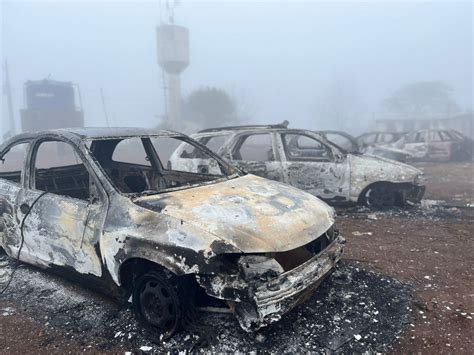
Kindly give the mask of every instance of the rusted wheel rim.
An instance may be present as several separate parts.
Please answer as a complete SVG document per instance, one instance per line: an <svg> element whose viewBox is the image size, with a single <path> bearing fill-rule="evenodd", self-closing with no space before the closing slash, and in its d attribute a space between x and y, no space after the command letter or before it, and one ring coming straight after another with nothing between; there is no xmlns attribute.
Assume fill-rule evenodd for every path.
<svg viewBox="0 0 474 355"><path fill-rule="evenodd" d="M395 191L391 188L387 186L375 186L368 191L366 197L367 204L369 207L382 208L390 208L394 206L396 201Z"/></svg>
<svg viewBox="0 0 474 355"><path fill-rule="evenodd" d="M141 286L139 299L140 301L140 309L142 314L146 321L160 330L165 336L174 332L178 323L178 314L175 300L173 296L174 294L169 288L157 279L149 279Z"/></svg>

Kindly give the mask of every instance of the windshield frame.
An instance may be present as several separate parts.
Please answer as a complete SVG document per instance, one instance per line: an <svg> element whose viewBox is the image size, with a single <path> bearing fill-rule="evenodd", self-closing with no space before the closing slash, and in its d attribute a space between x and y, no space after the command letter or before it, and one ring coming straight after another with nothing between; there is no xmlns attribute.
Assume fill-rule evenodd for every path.
<svg viewBox="0 0 474 355"><path fill-rule="evenodd" d="M135 135L118 136L88 137L83 139L84 146L90 156L97 167L115 192L121 195L131 197L135 197L165 193L173 191L187 189L202 185L216 183L232 179L245 174L243 171L223 159L204 145L189 136L177 133L167 133L165 134L157 134ZM153 144L151 138L173 138L181 141L178 147L183 143L187 143L194 147L203 151L216 161L223 172L222 176L208 174L215 177L215 179L177 187L173 187L160 190L146 190L142 192L124 192L120 191L102 165L96 157L93 151L94 146L98 144L97 142L104 141L119 141L111 151L111 158L117 145L121 142L127 139L132 139L137 138L141 140L146 153L151 153L150 160L151 165L154 170L158 167L157 173L161 175L163 171L174 171L178 173L181 171L165 169ZM185 174L200 174L195 173L181 172ZM148 144L143 143L148 139Z"/></svg>

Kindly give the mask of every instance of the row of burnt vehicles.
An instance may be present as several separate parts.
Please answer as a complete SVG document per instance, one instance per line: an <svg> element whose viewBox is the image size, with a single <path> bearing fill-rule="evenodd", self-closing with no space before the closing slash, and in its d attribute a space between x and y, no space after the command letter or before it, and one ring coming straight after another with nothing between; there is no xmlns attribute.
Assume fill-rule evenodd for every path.
<svg viewBox="0 0 474 355"><path fill-rule="evenodd" d="M212 302L233 312L244 330L253 331L276 321L311 294L341 258L345 242L334 224L335 212L327 203L363 204L375 209L420 202L424 191L422 172L406 164L346 150L316 132L288 128L284 125L235 127L206 130L195 135L193 139L178 132L123 128L66 129L20 134L0 146L0 245L10 257L61 274L124 300L131 299L134 311L140 320L168 337L180 328L182 320L194 312L195 308Z"/></svg>
<svg viewBox="0 0 474 355"><path fill-rule="evenodd" d="M457 131L449 129L427 129L410 132L369 132L356 137L344 132L336 131L320 131L319 133L346 150L350 152L383 157L403 162L435 162L466 161L474 159L474 145L472 140Z"/></svg>

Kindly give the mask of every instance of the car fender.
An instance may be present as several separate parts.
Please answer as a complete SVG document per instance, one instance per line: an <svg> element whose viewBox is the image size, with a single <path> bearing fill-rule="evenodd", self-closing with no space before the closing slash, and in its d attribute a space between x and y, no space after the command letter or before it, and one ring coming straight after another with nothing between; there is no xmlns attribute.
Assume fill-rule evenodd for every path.
<svg viewBox="0 0 474 355"><path fill-rule="evenodd" d="M409 165L391 160L378 157L359 155L355 155L349 154L348 158L351 168L351 176L350 201L357 202L361 193L369 186L375 183L384 182L396 184L414 184L417 176L422 175L421 171Z"/></svg>

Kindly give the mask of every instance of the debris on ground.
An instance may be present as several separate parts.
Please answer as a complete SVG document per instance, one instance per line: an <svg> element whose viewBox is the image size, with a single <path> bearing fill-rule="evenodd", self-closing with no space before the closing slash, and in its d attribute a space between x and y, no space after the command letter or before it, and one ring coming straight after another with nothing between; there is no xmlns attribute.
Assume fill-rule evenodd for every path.
<svg viewBox="0 0 474 355"><path fill-rule="evenodd" d="M380 274L343 262L323 283L312 298L283 317L281 321L251 336L240 328L235 318L228 314L200 313L196 322L204 327L197 327L195 333L181 332L163 343L152 330L137 323L128 304L120 305L111 300L63 279L25 265L18 270L8 290L0 298L0 305L6 303L13 304L33 320L43 320L48 329L59 331L67 337L74 338L81 346L103 351L124 351L163 352L179 350L199 350L194 345L199 342L206 351L225 352L263 350L274 352L337 351L356 352L386 352L412 321L413 296L411 286ZM207 334L199 334L200 330L216 334L205 343L199 340ZM7 257L2 256L3 269L11 269L12 262L5 264Z"/></svg>

